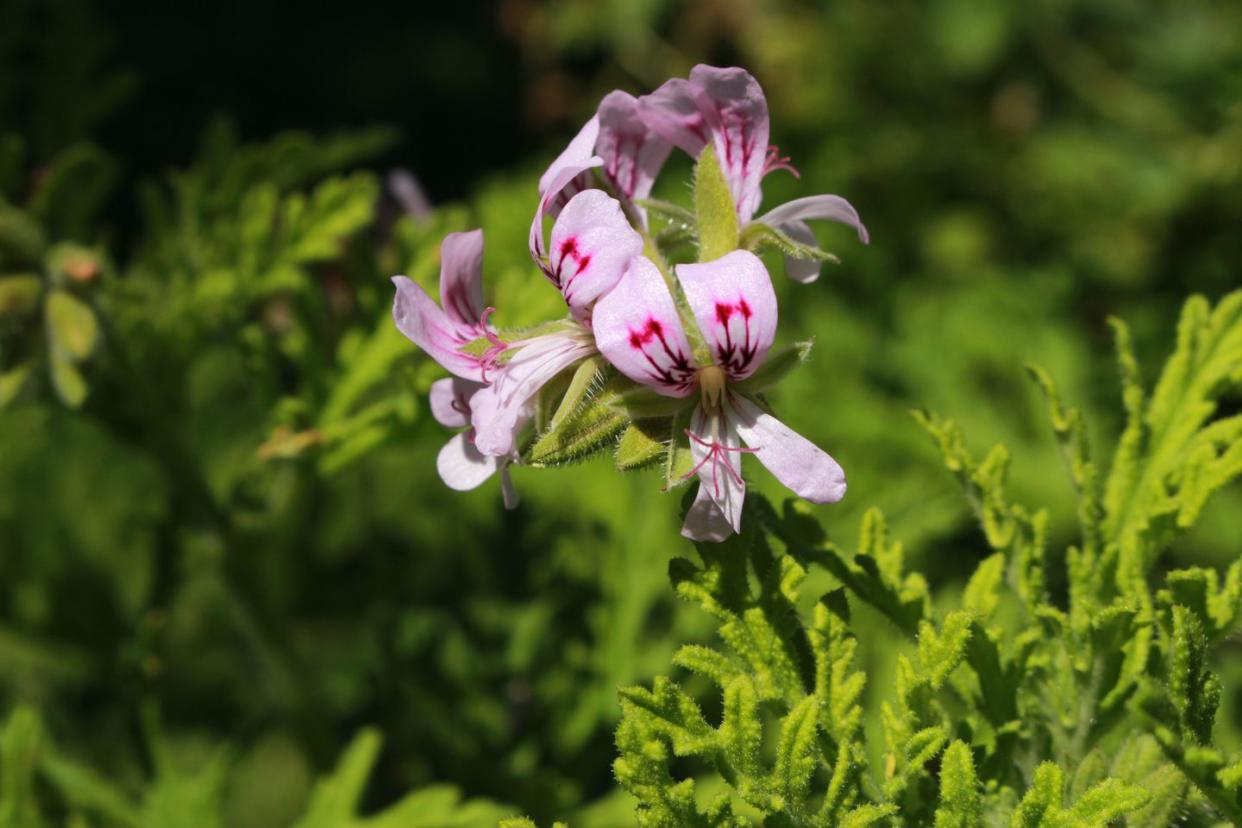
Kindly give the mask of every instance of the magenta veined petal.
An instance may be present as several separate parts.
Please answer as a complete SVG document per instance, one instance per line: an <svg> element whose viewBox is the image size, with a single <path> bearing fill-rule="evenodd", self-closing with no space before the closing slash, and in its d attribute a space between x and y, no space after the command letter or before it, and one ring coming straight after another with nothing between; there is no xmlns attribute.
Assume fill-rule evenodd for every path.
<svg viewBox="0 0 1242 828"><path fill-rule="evenodd" d="M461 432L447 442L437 456L437 470L443 481L448 487L457 491L466 491L476 488L492 476L508 459L483 455L470 440L470 432Z"/></svg>
<svg viewBox="0 0 1242 828"><path fill-rule="evenodd" d="M718 161L730 184L740 221L747 222L754 214L762 199L761 185L767 154L769 138L769 112L762 89L754 77L741 68L720 68L699 64L690 72L690 82L699 86L714 108L714 117L709 117L714 127L714 143Z"/></svg>
<svg viewBox="0 0 1242 828"><path fill-rule="evenodd" d="M758 460L783 484L796 494L814 503L829 503L841 500L847 489L844 471L834 458L744 397L730 393L726 404L730 410L726 414L737 434L750 447Z"/></svg>
<svg viewBox="0 0 1242 828"><path fill-rule="evenodd" d="M737 250L710 262L678 265L676 271L688 303L711 350L713 361L725 370L731 380L741 380L753 373L763 361L774 339L777 321L777 301L767 270L757 256L747 251Z"/></svg>
<svg viewBox="0 0 1242 828"><path fill-rule="evenodd" d="M697 65L691 72L689 80L672 79L638 101L638 115L653 132L696 158L708 144L712 144L731 191L740 222L749 221L762 199L761 184L768 150L769 116L765 97L757 81L743 69Z"/></svg>
<svg viewBox="0 0 1242 828"><path fill-rule="evenodd" d="M540 389L558 374L595 352L594 343L583 334L572 332L546 335L527 340L496 375L493 383L477 392L471 401L471 421L475 431L475 444L482 453L492 456L510 456L515 449L517 435L531 416L531 406Z"/></svg>
<svg viewBox="0 0 1242 828"><path fill-rule="evenodd" d="M561 292L576 318L585 320L594 301L615 286L633 258L641 253L643 246L642 238L629 224L618 201L601 190L591 189L576 194L562 211L551 232L547 274Z"/></svg>
<svg viewBox="0 0 1242 828"><path fill-rule="evenodd" d="M697 380L692 351L667 284L655 264L639 255L632 260L626 273L614 289L597 302L593 314L593 330L597 347L609 362L629 378L667 396L682 397L692 394Z"/></svg>
<svg viewBox="0 0 1242 828"><path fill-rule="evenodd" d="M639 116L636 97L618 89L604 97L598 110L599 133L595 151L604 161L604 173L617 191L631 201L647 197L672 148L670 143L648 128ZM645 211L638 207L639 214L645 216Z"/></svg>
<svg viewBox="0 0 1242 828"><path fill-rule="evenodd" d="M541 193L541 198L529 231L528 244L531 255L536 264L547 274L548 270L545 260L544 231L543 220L546 215L555 215L558 211L553 209L554 203L560 205L565 204L564 192L569 184L580 174L588 170L602 165L603 161L597 155L583 161L567 164L559 168L549 179L547 188Z"/></svg>
<svg viewBox="0 0 1242 828"><path fill-rule="evenodd" d="M689 432L691 454L694 464L692 473L698 476L700 483L699 500L706 499L718 510L725 523L735 532L740 530L742 511L746 488L741 472L741 456L749 450L742 447L738 432L727 416L707 412L699 405L692 414ZM699 505L697 511L691 508L682 534L695 530L696 525L719 528L719 522L705 505ZM700 540L713 538L695 537Z"/></svg>
<svg viewBox="0 0 1242 828"><path fill-rule="evenodd" d="M700 87L687 79L675 78L667 81L655 90L636 101L636 113L650 130L668 142L696 158L712 139L714 126L708 122L707 115L711 110L711 104Z"/></svg>
<svg viewBox="0 0 1242 828"><path fill-rule="evenodd" d="M456 377L442 378L432 383L429 393L429 404L434 418L442 425L449 428L463 428L470 425L470 400L476 392L484 386L478 383Z"/></svg>
<svg viewBox="0 0 1242 828"><path fill-rule="evenodd" d="M482 229L452 233L446 236L441 245L441 274L440 279L441 305L447 317L463 331L482 328L484 309L482 283L482 267L484 240Z"/></svg>
<svg viewBox="0 0 1242 828"><path fill-rule="evenodd" d="M462 378L479 382L484 380L481 358L461 353L459 349L470 341L470 337L462 333L439 306L416 284L404 276L395 276L392 280L396 288L393 310L393 317L397 329L447 370Z"/></svg>

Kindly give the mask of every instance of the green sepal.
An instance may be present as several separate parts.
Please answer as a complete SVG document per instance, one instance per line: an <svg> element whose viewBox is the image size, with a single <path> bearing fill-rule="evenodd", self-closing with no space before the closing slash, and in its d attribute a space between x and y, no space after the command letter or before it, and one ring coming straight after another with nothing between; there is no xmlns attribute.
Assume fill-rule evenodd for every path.
<svg viewBox="0 0 1242 828"><path fill-rule="evenodd" d="M672 417L670 425L670 436L664 464L665 482L664 491L670 490L688 482L690 472L694 465L689 438L686 433L694 410L686 407Z"/></svg>
<svg viewBox="0 0 1242 828"><path fill-rule="evenodd" d="M772 353L752 375L743 380L731 384L731 388L737 392L746 395L763 393L779 383L787 375L807 359L813 346L813 340L805 340Z"/></svg>
<svg viewBox="0 0 1242 828"><path fill-rule="evenodd" d="M689 230L693 230L696 224L695 214L681 206L665 200L650 198L634 199L634 204L647 210L649 214L660 218L672 225Z"/></svg>
<svg viewBox="0 0 1242 828"><path fill-rule="evenodd" d="M737 249L740 229L732 193L717 160L713 147L709 143L699 156L694 175L694 196L699 238L699 262L711 261Z"/></svg>
<svg viewBox="0 0 1242 828"><path fill-rule="evenodd" d="M594 390L598 389L604 381L607 364L600 355L593 355L582 361L572 374L563 396L547 426L548 431L554 431L570 417L581 409Z"/></svg>
<svg viewBox="0 0 1242 828"><path fill-rule="evenodd" d="M692 407L695 402L695 397L683 398L669 397L658 393L644 386L636 386L620 392L612 404L618 410L627 414L633 419L652 419L669 417L687 408Z"/></svg>
<svg viewBox="0 0 1242 828"><path fill-rule="evenodd" d="M776 248L789 257L839 264L839 257L816 246L797 241L779 229L761 222L755 221L747 224L740 234L740 247L756 252L768 248Z"/></svg>
<svg viewBox="0 0 1242 828"><path fill-rule="evenodd" d="M631 471L650 467L662 458L666 450L665 440L668 433L669 424L667 420L639 420L630 423L623 433L618 443L615 458L616 468L620 471Z"/></svg>
<svg viewBox="0 0 1242 828"><path fill-rule="evenodd" d="M45 304L45 320L53 342L53 349L61 352L65 358L80 362L90 356L95 347L98 335L98 322L90 307L66 291L53 289Z"/></svg>
<svg viewBox="0 0 1242 828"><path fill-rule="evenodd" d="M612 405L617 393L616 385L622 381L615 377L602 387L588 385L599 390L590 394L568 415L560 418L560 409L553 417L554 424L536 439L523 455L524 464L542 467L551 467L584 460L591 455L606 448L624 429L629 420Z"/></svg>
<svg viewBox="0 0 1242 828"><path fill-rule="evenodd" d="M0 277L0 317L7 315L24 315L35 309L42 289L42 281L37 275L29 274L19 274Z"/></svg>

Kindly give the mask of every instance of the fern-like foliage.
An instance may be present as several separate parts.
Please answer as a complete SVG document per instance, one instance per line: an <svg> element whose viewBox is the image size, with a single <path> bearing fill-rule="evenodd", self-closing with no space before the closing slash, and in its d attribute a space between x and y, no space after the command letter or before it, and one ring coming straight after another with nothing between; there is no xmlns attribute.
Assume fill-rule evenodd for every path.
<svg viewBox="0 0 1242 828"><path fill-rule="evenodd" d="M723 544L698 545L698 561L675 560L669 572L677 593L715 617L720 646L686 646L674 663L696 677L622 690L616 777L637 798L639 823L646 826L762 824L776 826L909 825L964 826L1167 826L1174 819L1205 826L1222 817L1242 826L1242 765L1212 745L1212 727L1222 685L1210 668L1212 648L1236 628L1242 608L1242 559L1223 574L1202 567L1173 571L1153 585L1151 572L1162 551L1196 520L1209 496L1242 472L1238 416L1214 417L1223 394L1242 385L1242 292L1211 308L1197 297L1183 311L1177 343L1150 398L1143 392L1124 324L1116 322L1127 422L1107 475L1093 456L1081 412L1063 403L1046 371L1028 369L1047 397L1049 417L1078 497L1079 539L1065 551L1048 549L1047 512L1014 501L1005 488L1009 453L999 445L977 462L954 422L920 411L915 417L932 436L973 507L990 554L979 563L955 605L932 606L924 579L905 570L901 546L890 539L879 511L866 513L854 552L826 538L815 521L791 503L780 513L752 496L741 535ZM891 659L893 684L865 693L850 616L860 603L889 620L906 643L878 657ZM800 589L816 569L837 585L808 607ZM862 727L878 699L879 733ZM714 689L706 716L701 678Z"/></svg>
<svg viewBox="0 0 1242 828"><path fill-rule="evenodd" d="M233 757L229 750L220 747L191 762L173 752L153 722L147 725L154 774L138 796L65 755L50 741L39 716L30 708L17 708L0 730L0 828L39 828L60 824L49 815L66 809L76 815L74 825L113 826L120 828L207 828L226 825L224 802ZM333 772L318 780L291 828L476 828L497 823L508 809L483 800L464 801L456 789L443 785L417 789L382 811L362 816L358 809L383 741L377 731L363 729L346 748ZM43 782L57 797L55 808L48 808L36 782Z"/></svg>

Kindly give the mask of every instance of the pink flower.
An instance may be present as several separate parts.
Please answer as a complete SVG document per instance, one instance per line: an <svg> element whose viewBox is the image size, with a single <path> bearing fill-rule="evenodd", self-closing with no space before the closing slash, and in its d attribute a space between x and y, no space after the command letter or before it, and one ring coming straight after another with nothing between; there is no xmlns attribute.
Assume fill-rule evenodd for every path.
<svg viewBox="0 0 1242 828"><path fill-rule="evenodd" d="M532 240L532 253L549 280L562 292L572 317L557 330L510 343L514 352L495 377L494 381L476 396L472 408L477 448L487 455L504 456L514 452L519 417L543 387L557 375L597 352L590 329L592 310L598 298L613 289L642 248L642 238L628 223L617 200L598 190L584 190L568 201L552 229L548 256L538 255ZM544 249L542 227L532 228L540 250Z"/></svg>
<svg viewBox="0 0 1242 828"><path fill-rule="evenodd" d="M438 380L432 384L429 396L430 407L436 420L445 427L465 429L452 438L440 451L437 458L437 469L442 479L448 487L458 491L465 491L477 488L499 470L504 504L509 510L517 507L519 499L508 472L511 458L485 455L476 448L474 430L470 427L471 401L484 386L469 380L454 377Z"/></svg>
<svg viewBox="0 0 1242 828"><path fill-rule="evenodd" d="M762 178L781 168L797 175L788 158L781 157L775 146L769 145L769 114L764 94L756 79L743 69L696 65L687 79L672 79L637 101L637 114L652 132L697 158L706 146L712 145L733 197L740 224L747 224L755 214L762 200ZM814 245L816 240L805 223L805 219L829 219L853 226L864 245L870 239L855 209L843 198L833 195L821 195L796 200L776 208L755 220L777 229L801 243ZM799 282L812 282L819 276L819 262L787 258L787 273Z"/></svg>
<svg viewBox="0 0 1242 828"><path fill-rule="evenodd" d="M405 276L392 277L397 290L393 308L394 323L402 333L450 372L464 379L486 384L506 346L487 322L494 309L483 306L481 275L483 248L483 234L481 229L447 235L441 244L440 306L424 290ZM487 340L487 347L466 351L467 347L479 340Z"/></svg>
<svg viewBox="0 0 1242 828"><path fill-rule="evenodd" d="M843 470L834 459L763 410L737 386L762 364L774 339L777 320L776 298L767 272L760 260L748 251L735 251L708 263L677 265L676 275L711 356L711 365L697 365L679 313L668 287L655 265L644 257L636 258L618 285L595 306L594 331L598 350L623 374L665 396L683 398L699 393L688 432L694 465L690 474L700 477L699 492L683 526L683 535L698 540L721 540L739 529L746 486L740 472L742 454L752 454L793 492L816 503L839 501L847 488Z"/></svg>
<svg viewBox="0 0 1242 828"><path fill-rule="evenodd" d="M540 227L544 214L554 217L575 194L594 186L588 170L598 166L608 188L625 202L624 207L645 225L645 210L634 204L635 200L646 198L671 149L671 145L650 130L638 116L636 97L616 89L601 101L596 113L545 172L538 183L541 202L534 222Z"/></svg>

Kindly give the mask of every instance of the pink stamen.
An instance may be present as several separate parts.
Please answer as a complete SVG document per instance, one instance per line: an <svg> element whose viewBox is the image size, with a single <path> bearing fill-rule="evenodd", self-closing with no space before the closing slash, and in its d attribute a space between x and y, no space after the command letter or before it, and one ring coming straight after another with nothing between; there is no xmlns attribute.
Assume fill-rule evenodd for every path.
<svg viewBox="0 0 1242 828"><path fill-rule="evenodd" d="M491 345L479 358L481 378L484 383L488 383L487 371L497 367L499 356L510 346L500 338L490 326L489 320L491 315L497 310L493 307L487 307L480 318L479 325L483 336Z"/></svg>
<svg viewBox="0 0 1242 828"><path fill-rule="evenodd" d="M789 172L796 178L800 178L800 172L792 165L790 156L781 156L779 149L776 145L769 145L762 173L762 177L777 170L784 170Z"/></svg>
<svg viewBox="0 0 1242 828"><path fill-rule="evenodd" d="M681 479L688 479L697 474L708 461L712 461L712 470L713 492L715 497L719 498L719 464L724 460L724 467L733 481L740 486L744 483L739 471L728 462L727 457L729 452L752 454L758 452L758 448L738 446L734 447L726 446L715 440L706 440L700 437L689 429L684 429L685 434L694 442L707 449L707 455L687 473Z"/></svg>

